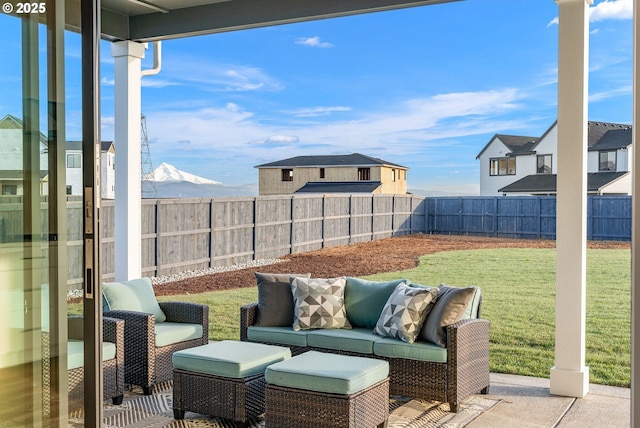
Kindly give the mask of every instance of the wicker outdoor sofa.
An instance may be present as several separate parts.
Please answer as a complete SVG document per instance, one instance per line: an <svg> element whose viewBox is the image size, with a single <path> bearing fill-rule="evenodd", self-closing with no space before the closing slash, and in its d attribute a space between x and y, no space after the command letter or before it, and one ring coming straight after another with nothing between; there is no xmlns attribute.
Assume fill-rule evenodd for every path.
<svg viewBox="0 0 640 428"><path fill-rule="evenodd" d="M381 306L399 281L376 282L347 277L344 299L344 304L352 329L305 329L296 331L290 326L279 325L271 326L258 322L261 316L259 307L265 307L261 301L240 307L240 340L290 347L293 356L312 350L316 351L383 359L389 362L390 394L449 403L451 412L457 412L459 403L477 393L489 393L489 321L480 318L482 296L479 288L474 287L477 291L463 318L450 325L444 326L443 342L439 345L426 342L420 336L412 343L374 334L369 323L363 321L363 316L377 319L380 313ZM262 296L260 290L267 290L259 287L259 300Z"/></svg>

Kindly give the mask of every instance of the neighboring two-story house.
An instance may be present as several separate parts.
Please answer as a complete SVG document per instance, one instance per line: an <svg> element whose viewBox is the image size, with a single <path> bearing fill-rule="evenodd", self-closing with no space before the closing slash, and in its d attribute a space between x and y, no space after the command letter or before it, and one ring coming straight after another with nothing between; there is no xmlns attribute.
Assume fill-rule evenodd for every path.
<svg viewBox="0 0 640 428"><path fill-rule="evenodd" d="M489 196L496 195L556 195L557 159L557 121L540 137L532 137L496 134L476 157L480 162L480 194ZM605 195L631 195L632 130L631 125L588 121L587 185L588 194Z"/></svg>
<svg viewBox="0 0 640 428"><path fill-rule="evenodd" d="M0 120L0 195L23 195L22 185L23 169L23 142L22 121L11 115L7 115ZM66 195L82 195L82 143L78 141L68 141L66 148ZM101 190L103 199L114 199L115 193L115 149L112 142L101 142ZM48 141L44 134L40 133L39 137L40 153L40 195L48 195Z"/></svg>
<svg viewBox="0 0 640 428"><path fill-rule="evenodd" d="M407 194L407 172L409 168L376 158L357 153L346 155L333 155L299 156L255 166L259 171L259 195L273 195L303 193L358 193L381 194Z"/></svg>
<svg viewBox="0 0 640 428"><path fill-rule="evenodd" d="M68 195L82 195L82 141L68 141L66 153L66 187ZM100 164L101 170L101 193L103 199L115 199L115 147L113 142L109 141L101 141L101 147Z"/></svg>

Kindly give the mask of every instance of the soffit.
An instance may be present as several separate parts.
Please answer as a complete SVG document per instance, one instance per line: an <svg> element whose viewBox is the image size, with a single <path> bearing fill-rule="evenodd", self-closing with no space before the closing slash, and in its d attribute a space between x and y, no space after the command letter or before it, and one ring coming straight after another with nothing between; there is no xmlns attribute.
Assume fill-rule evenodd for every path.
<svg viewBox="0 0 640 428"><path fill-rule="evenodd" d="M110 40L132 40L142 42L216 33L312 20L411 7L432 5L461 0L274 0L101 0L103 38Z"/></svg>

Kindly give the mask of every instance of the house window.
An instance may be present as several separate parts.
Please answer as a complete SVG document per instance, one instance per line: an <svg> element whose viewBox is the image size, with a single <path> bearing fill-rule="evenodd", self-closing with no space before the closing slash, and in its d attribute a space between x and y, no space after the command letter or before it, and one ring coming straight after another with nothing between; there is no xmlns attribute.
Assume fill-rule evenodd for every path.
<svg viewBox="0 0 640 428"><path fill-rule="evenodd" d="M81 155L79 154L67 154L67 168L81 168Z"/></svg>
<svg viewBox="0 0 640 428"><path fill-rule="evenodd" d="M603 151L599 153L599 171L616 171L616 151Z"/></svg>
<svg viewBox="0 0 640 428"><path fill-rule="evenodd" d="M502 158L496 158L490 159L490 176L511 175L516 175L515 157L504 157Z"/></svg>
<svg viewBox="0 0 640 428"><path fill-rule="evenodd" d="M281 170L282 174L282 181L293 181L293 170L291 169L283 169Z"/></svg>
<svg viewBox="0 0 640 428"><path fill-rule="evenodd" d="M325 178L325 168L320 168L319 175L320 178L323 179Z"/></svg>
<svg viewBox="0 0 640 428"><path fill-rule="evenodd" d="M396 181L396 171L397 170L393 169L391 171L391 181L394 182Z"/></svg>
<svg viewBox="0 0 640 428"><path fill-rule="evenodd" d="M72 195L72 185L67 185L66 188L66 195Z"/></svg>
<svg viewBox="0 0 640 428"><path fill-rule="evenodd" d="M366 181L370 180L370 168L358 168L358 180L361 181Z"/></svg>
<svg viewBox="0 0 640 428"><path fill-rule="evenodd" d="M8 184L4 184L3 186L2 184L2 195L17 195L17 185Z"/></svg>
<svg viewBox="0 0 640 428"><path fill-rule="evenodd" d="M552 171L552 155L538 155L537 158L537 173L540 174L550 174Z"/></svg>

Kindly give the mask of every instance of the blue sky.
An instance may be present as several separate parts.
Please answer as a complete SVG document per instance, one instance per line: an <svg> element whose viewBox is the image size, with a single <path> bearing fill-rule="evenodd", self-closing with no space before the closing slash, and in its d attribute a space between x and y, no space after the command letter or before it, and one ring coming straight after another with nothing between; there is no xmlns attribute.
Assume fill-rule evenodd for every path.
<svg viewBox="0 0 640 428"><path fill-rule="evenodd" d="M495 133L540 136L555 121L557 112L557 4L552 0L467 0L461 2L166 41L162 45L162 72L143 78L142 110L146 117L153 165L167 162L187 172L228 184L249 184L258 182L255 165L298 155L362 153L409 167L409 189L419 194L477 194L479 189L479 164L475 157ZM632 0L596 0L591 8L589 120L632 123ZM79 40L70 35L67 43L68 71L68 139L79 139L78 70L72 60L79 57ZM103 140L113 139L113 64L108 43L104 42L101 57ZM143 67L151 67L151 53L149 49Z"/></svg>

